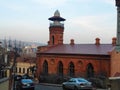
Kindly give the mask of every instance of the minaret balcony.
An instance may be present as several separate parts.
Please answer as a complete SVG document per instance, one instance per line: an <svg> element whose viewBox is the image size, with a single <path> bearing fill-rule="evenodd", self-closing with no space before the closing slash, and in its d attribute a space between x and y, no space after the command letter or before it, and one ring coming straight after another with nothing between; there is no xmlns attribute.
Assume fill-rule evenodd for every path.
<svg viewBox="0 0 120 90"><path fill-rule="evenodd" d="M50 26L59 26L64 27L64 24L60 23L50 23Z"/></svg>

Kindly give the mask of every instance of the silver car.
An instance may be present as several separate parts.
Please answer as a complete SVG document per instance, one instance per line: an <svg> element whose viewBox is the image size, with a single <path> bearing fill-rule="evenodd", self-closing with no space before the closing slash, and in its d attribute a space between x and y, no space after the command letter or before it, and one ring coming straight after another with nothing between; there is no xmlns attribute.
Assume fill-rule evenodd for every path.
<svg viewBox="0 0 120 90"><path fill-rule="evenodd" d="M63 82L62 84L63 90L70 90L68 89L77 90L82 90L80 89L85 90L83 89L88 90L93 90L92 83L87 80L83 78L72 78L66 82Z"/></svg>

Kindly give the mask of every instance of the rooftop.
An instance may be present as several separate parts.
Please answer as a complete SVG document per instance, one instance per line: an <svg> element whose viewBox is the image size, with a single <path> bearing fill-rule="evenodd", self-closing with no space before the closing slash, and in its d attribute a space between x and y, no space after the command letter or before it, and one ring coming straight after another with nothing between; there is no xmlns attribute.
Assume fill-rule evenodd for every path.
<svg viewBox="0 0 120 90"><path fill-rule="evenodd" d="M44 51L40 53L51 54L81 54L96 55L109 55L109 52L113 50L112 49L115 47L111 44L102 44L98 45L94 44L76 44L72 45L68 44L62 44L64 45L60 45L54 46L45 51Z"/></svg>

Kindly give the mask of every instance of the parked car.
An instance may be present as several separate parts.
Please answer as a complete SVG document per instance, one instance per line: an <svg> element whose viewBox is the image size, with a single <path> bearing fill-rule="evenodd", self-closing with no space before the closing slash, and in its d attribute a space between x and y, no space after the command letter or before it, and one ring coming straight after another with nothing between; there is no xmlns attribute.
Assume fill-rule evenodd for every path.
<svg viewBox="0 0 120 90"><path fill-rule="evenodd" d="M20 75L15 75L14 78L15 81L18 81L22 79L22 76Z"/></svg>
<svg viewBox="0 0 120 90"><path fill-rule="evenodd" d="M62 85L63 90L70 90L68 89L77 90L82 90L80 89L85 90L83 89L88 90L93 90L92 83L87 80L83 78L73 78L69 79L67 82L63 82Z"/></svg>
<svg viewBox="0 0 120 90"><path fill-rule="evenodd" d="M24 74L22 77L22 79L34 79L32 77L27 74Z"/></svg>
<svg viewBox="0 0 120 90"><path fill-rule="evenodd" d="M21 79L21 80L17 85L17 90L34 90L35 85L34 87L34 81L31 79Z"/></svg>

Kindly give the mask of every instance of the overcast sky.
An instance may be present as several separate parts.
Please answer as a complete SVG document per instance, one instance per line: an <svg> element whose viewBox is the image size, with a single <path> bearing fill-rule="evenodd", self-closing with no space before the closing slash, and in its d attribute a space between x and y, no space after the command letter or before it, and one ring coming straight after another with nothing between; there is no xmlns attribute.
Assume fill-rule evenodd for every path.
<svg viewBox="0 0 120 90"><path fill-rule="evenodd" d="M76 44L83 43L93 43L95 42L95 38L98 37L101 39L101 43L111 43L113 37L116 37L116 26L117 12L115 4L115 0L0 0L0 39L8 38L24 41L47 43L49 39L49 22L48 18L53 16L55 11L59 10L61 17L65 18L66 20L64 23L65 28L64 33L64 43L69 43L70 39L74 39Z"/></svg>

